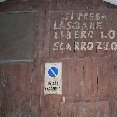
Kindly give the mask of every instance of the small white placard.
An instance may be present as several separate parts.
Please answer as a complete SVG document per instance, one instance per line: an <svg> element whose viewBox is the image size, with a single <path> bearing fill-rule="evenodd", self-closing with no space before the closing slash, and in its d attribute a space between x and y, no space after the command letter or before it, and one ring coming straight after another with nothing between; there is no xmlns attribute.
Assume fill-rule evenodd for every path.
<svg viewBox="0 0 117 117"><path fill-rule="evenodd" d="M61 96L62 92L62 63L45 63L45 71L44 86L44 93L45 95L50 94L60 94Z"/></svg>

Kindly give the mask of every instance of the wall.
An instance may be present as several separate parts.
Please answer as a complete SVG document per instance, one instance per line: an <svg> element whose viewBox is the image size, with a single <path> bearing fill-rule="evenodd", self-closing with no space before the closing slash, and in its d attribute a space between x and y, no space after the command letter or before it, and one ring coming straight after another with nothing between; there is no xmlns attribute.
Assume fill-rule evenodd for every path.
<svg viewBox="0 0 117 117"><path fill-rule="evenodd" d="M36 49L32 52L34 57L30 57L31 61L26 57L24 62L23 59L19 57L17 61L6 61L2 60L0 67L0 78L1 82L0 87L0 100L1 104L0 109L0 116L5 117L40 117L75 117L79 116L84 117L116 117L117 113L116 96L116 51L108 51L95 49L92 51L80 51L76 52L74 49L69 51L53 50L53 46L54 42L58 41L54 39L55 29L53 29L54 22L56 21L60 23L62 17L66 19L65 13L75 13L80 11L84 12L95 12L99 11L106 14L108 18L103 24L103 30L107 35L107 30L112 28L113 25L115 31L117 30L116 23L116 6L109 4L107 4L99 0L58 0L54 1L50 0L42 1L8 1L0 4L0 10L1 14L8 13L13 13L32 12L36 12L35 23L33 31L34 35L34 40L35 44L32 46ZM44 95L44 75L45 63L49 63L62 62L62 88L62 95ZM69 42L74 48L74 39L66 40L67 33L63 33L65 37L60 37L58 40L63 43ZM99 35L99 31L94 28L95 36L93 42L100 40ZM107 39L103 39L103 41L107 40L108 38L109 42L113 41L108 37ZM90 39L88 36L86 39L87 43ZM86 23L90 23L89 19ZM116 41L116 37L114 37L114 41ZM14 49L17 50L17 45ZM83 23L83 20L79 21ZM72 33L75 30L71 30ZM79 41L84 41L83 39ZM72 19L68 19L69 21Z"/></svg>

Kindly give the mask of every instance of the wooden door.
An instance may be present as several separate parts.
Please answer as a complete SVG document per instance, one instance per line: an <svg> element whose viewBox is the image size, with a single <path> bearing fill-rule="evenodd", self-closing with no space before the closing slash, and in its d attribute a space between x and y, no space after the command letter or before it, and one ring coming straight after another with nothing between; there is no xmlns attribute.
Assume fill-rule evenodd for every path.
<svg viewBox="0 0 117 117"><path fill-rule="evenodd" d="M115 78L114 74L116 73L115 61L116 55L116 50L112 46L114 40L116 43L116 36L112 35L117 31L115 20L115 15L116 10L111 9L103 9L103 3L97 0L92 5L91 2L84 1L85 5L81 0L77 1L70 1L50 2L50 6L48 6L49 11L50 12L46 11L46 16L48 20L44 22L46 32L48 33L44 33L43 47L42 62L42 85L41 90L42 90L40 107L41 109L41 116L44 117L87 117L116 117L116 104L113 103L116 99L114 95L116 83L113 84ZM49 95L45 95L43 91L44 88L45 66L46 63L62 63L62 95L53 94ZM108 49L106 48L108 44L112 45ZM111 36L102 34L109 34L108 31L112 34ZM97 7L102 6L102 9ZM92 50L92 43L94 44ZM84 48L83 43L85 46Z"/></svg>
<svg viewBox="0 0 117 117"><path fill-rule="evenodd" d="M117 24L116 20L117 18L116 13L117 15L116 7L103 2L103 1L98 0L49 0L47 1L41 1L9 2L7 4L3 4L3 7L1 8L2 12L0 15L0 27L2 27L0 31L0 101L0 117L117 117L117 105L116 103L117 99L117 79L116 81L117 61L116 62L117 54L116 55L117 48L117 33ZM58 94L44 94L45 84L45 67L46 63L53 64L62 63L62 68L61 70L62 74L61 79L62 89L62 93Z"/></svg>

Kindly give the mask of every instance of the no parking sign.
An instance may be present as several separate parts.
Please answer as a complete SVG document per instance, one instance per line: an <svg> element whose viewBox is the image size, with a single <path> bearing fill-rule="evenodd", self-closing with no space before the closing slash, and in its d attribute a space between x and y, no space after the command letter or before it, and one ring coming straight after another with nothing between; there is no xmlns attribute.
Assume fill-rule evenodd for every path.
<svg viewBox="0 0 117 117"><path fill-rule="evenodd" d="M45 71L44 86L44 92L45 96L47 94L62 94L62 63L45 63Z"/></svg>

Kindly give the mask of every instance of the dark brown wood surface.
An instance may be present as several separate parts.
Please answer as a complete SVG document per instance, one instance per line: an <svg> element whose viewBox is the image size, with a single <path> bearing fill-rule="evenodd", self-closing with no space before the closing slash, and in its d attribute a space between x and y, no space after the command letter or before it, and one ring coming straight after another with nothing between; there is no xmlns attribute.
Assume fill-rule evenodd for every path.
<svg viewBox="0 0 117 117"><path fill-rule="evenodd" d="M110 17L104 26L105 27L104 32L107 28L114 27L117 32L117 26L116 19L117 17L116 12L117 6L106 3L101 0L43 0L45 1L37 0L33 1L29 0L24 1L12 0L7 0L9 1L0 4L0 10L1 14L8 12L12 13L13 12L36 12L36 17L35 19L36 23L34 27L35 49L35 53L33 50L34 57L31 63L29 62L27 57L25 62L8 62L0 65L0 117L116 117L117 115L117 57L117 53L112 51L97 51L96 49L92 51L81 51L77 52L73 50L74 51L52 51L52 45L54 41L53 36L53 23L55 19L59 22L62 12L66 12L70 11L74 12L79 11L98 11L106 13ZM46 62L54 63L57 62L62 62L62 95L44 95L44 67ZM94 41L99 41L99 35L98 30ZM60 42L66 42L65 38L60 38ZM71 45L74 46L74 41L70 40Z"/></svg>
<svg viewBox="0 0 117 117"><path fill-rule="evenodd" d="M23 63L25 64L14 64L4 65L0 65L0 72L1 70L0 79L0 87L2 92L0 98L1 101L0 102L1 103L0 110L0 116L2 117L19 116L23 116L25 117L30 115L31 105L30 106L31 100L31 85L32 73L32 69L33 69L31 64L27 64Z"/></svg>

